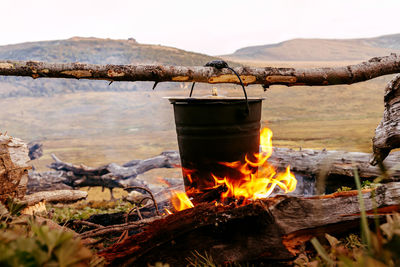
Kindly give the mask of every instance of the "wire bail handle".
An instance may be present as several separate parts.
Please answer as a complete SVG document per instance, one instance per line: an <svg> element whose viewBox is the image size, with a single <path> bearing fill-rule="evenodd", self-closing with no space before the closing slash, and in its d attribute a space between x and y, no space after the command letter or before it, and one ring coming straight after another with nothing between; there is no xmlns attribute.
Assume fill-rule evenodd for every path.
<svg viewBox="0 0 400 267"><path fill-rule="evenodd" d="M205 64L204 66L207 67L212 67L216 68L220 70L224 68L226 68L232 71L238 78L242 87L244 93L246 104L246 111L245 109L246 117L249 113L249 106L247 94L246 90L241 78L237 72L227 64L228 63L222 60L214 60L216 61L211 61ZM194 88L195 82L193 82L191 88L189 97L192 97L193 90Z"/></svg>

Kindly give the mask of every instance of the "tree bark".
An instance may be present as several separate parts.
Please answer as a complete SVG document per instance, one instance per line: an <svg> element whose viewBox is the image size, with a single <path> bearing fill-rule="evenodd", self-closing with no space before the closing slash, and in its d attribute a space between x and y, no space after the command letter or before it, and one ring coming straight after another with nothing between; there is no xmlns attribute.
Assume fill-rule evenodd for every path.
<svg viewBox="0 0 400 267"><path fill-rule="evenodd" d="M9 197L19 198L20 199L24 197L26 190L28 179L28 171L31 167L26 164L30 160L28 156L28 149L26 144L22 140L5 135L0 134L0 202L4 201Z"/></svg>
<svg viewBox="0 0 400 267"><path fill-rule="evenodd" d="M400 75L396 75L387 85L385 89L384 102L385 107L383 117L380 123L377 127L375 131L375 135L373 139L373 145L374 157L371 161L371 164L375 165L386 158L390 152L392 150L400 147Z"/></svg>
<svg viewBox="0 0 400 267"><path fill-rule="evenodd" d="M145 266L159 261L176 266L187 266L186 258L193 256L192 252L197 251L204 255L205 252L212 257L217 264L236 262L275 260L281 261L293 259L304 247L305 242L322 231L330 234L348 231L350 227L359 227L360 207L358 200L357 191L351 191L307 198L302 198L287 196L279 196L256 201L242 207L214 205L214 203L204 203L191 208L165 217L150 223L141 233L132 236L100 253L109 262L110 266L123 265ZM365 203L366 210L372 210L375 205L383 210L398 210L398 204L400 200L400 183L390 183L373 190L364 190L362 195Z"/></svg>
<svg viewBox="0 0 400 267"><path fill-rule="evenodd" d="M29 76L35 78L61 78L90 79L116 81L192 82L213 83L234 83L239 84L239 80L230 70L225 68L220 70L212 67L191 67L175 66L153 65L98 65L78 63L63 63L65 64L26 61L9 61L0 61L0 75L7 76ZM235 70L246 85L253 84L271 85L280 84L289 86L300 85L321 85L350 84L367 80L380 76L388 74L400 73L400 57L395 54L391 54L390 56L373 58L368 61L359 64L332 68L313 68L309 69L277 68L268 67L262 68L238 67Z"/></svg>

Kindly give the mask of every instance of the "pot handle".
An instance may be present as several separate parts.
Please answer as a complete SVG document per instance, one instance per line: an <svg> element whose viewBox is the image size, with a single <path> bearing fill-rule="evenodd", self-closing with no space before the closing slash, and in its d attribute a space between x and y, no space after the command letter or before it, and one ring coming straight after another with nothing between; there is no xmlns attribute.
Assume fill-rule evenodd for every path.
<svg viewBox="0 0 400 267"><path fill-rule="evenodd" d="M209 67L213 67L219 69L227 68L233 72L238 78L242 87L244 93L246 104L246 108L245 113L246 117L249 113L249 106L247 94L245 87L239 74L224 61L222 60L216 60L207 63L203 66ZM192 97L193 90L194 88L195 82L193 82L191 88L189 97Z"/></svg>

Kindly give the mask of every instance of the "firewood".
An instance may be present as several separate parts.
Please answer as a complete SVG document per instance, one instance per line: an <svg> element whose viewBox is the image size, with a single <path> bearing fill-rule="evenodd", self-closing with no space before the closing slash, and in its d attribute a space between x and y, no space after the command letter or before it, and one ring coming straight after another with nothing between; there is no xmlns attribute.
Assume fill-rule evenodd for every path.
<svg viewBox="0 0 400 267"><path fill-rule="evenodd" d="M297 256L309 239L322 231L332 234L342 233L352 227L359 227L360 211L358 200L357 191L351 191L313 197L278 196L255 201L244 206L237 207L233 205L222 206L211 203L203 203L196 206L154 221L147 225L142 232L129 237L98 254L105 257L111 266L124 265L145 266L159 262L169 263L174 266L183 266L187 264L186 258L191 256L194 251L210 254L217 264L223 264L229 262L246 262L255 260L264 261L285 261L290 260ZM400 183L393 182L381 186L376 189L363 190L363 197L367 210L373 210L375 198L377 208L386 207L392 207L397 209L400 198Z"/></svg>

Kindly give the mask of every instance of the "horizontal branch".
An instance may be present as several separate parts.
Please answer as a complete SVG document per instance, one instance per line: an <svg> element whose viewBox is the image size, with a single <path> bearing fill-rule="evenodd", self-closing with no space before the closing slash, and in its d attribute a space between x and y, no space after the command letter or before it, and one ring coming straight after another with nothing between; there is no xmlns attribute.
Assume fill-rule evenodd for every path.
<svg viewBox="0 0 400 267"><path fill-rule="evenodd" d="M90 79L116 81L144 81L167 82L189 82L214 83L239 83L238 79L228 68L220 69L209 67L193 67L158 65L99 65L80 63L52 63L28 61L0 61L0 76L27 76L35 78L61 78ZM289 86L298 85L323 85L350 84L368 80L380 76L389 74L400 73L400 56L392 54L389 56L372 58L368 61L359 64L340 67L328 68L275 68L269 67L261 68L239 67L234 68L246 85L251 84L258 84L269 85L280 84Z"/></svg>

